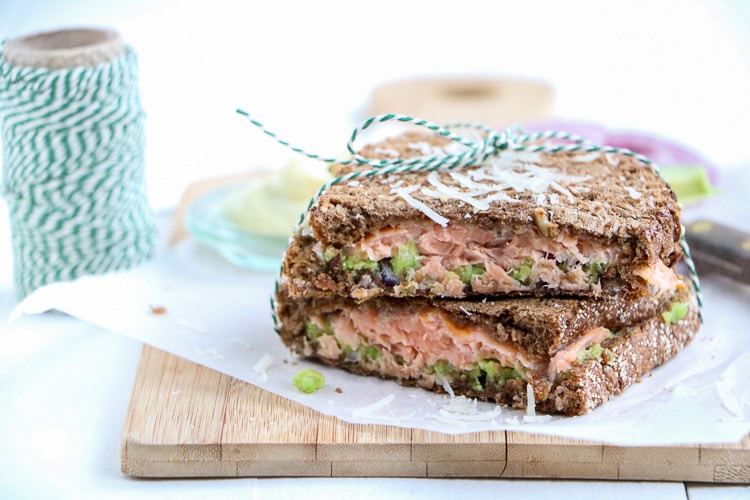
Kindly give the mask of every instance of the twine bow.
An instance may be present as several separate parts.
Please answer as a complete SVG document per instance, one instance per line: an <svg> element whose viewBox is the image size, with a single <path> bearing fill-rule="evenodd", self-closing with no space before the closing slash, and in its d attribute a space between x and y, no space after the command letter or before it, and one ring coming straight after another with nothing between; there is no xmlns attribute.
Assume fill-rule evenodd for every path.
<svg viewBox="0 0 750 500"><path fill-rule="evenodd" d="M501 132L481 124L470 122L455 122L442 126L406 115L387 114L371 117L354 129L347 143L347 149L353 157L344 160L318 155L292 145L269 130L260 122L254 119L244 110L238 109L237 113L245 117L255 126L282 145L297 153L322 162L344 165L365 165L372 168L337 176L320 187L310 200L295 227L293 235L297 233L303 224L309 211L324 192L332 186L358 178L421 171L450 170L462 167L479 165L490 157L497 156L506 150L549 154L579 152L599 152L603 154L612 153L631 157L649 167L661 178L661 173L658 167L646 157L629 149L595 144L580 136L562 131L547 131L524 134L518 125L514 125ZM361 156L353 146L361 134L375 125L392 121L410 124L428 129L434 133L464 146L460 152L445 152L429 156L410 158L373 159ZM699 279L683 229L680 244L699 308L698 315L702 323L703 303ZM452 131L453 129L474 130L481 132L480 140L473 140ZM278 328L277 321L274 313L274 322Z"/></svg>

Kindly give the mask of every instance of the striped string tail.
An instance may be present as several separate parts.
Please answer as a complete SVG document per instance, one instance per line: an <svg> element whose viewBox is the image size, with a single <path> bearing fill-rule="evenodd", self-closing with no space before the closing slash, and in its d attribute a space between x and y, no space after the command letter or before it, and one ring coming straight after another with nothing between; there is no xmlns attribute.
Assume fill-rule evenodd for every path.
<svg viewBox="0 0 750 500"><path fill-rule="evenodd" d="M96 66L54 70L14 65L8 62L0 49L0 116L3 145L2 193L8 203L13 243L15 286L20 299L48 283L73 280L81 276L128 268L150 257L155 250L156 222L146 196L144 168L144 118L138 90L138 66L135 52L129 49L123 55Z"/></svg>
<svg viewBox="0 0 750 500"><path fill-rule="evenodd" d="M358 178L422 171L449 170L479 164L491 156L496 156L505 150L551 154L573 152L595 152L619 154L631 157L650 168L661 178L659 168L645 156L624 148L596 145L582 137L562 131L551 131L523 134L518 126L512 126L500 133L486 126L471 122L457 122L442 126L406 115L390 114L371 117L353 131L347 144L347 150L352 154L352 158L343 160L321 156L292 145L264 127L262 123L252 118L246 111L236 110L267 135L295 152L320 161L345 165L357 164L371 167L366 170L360 170L336 177L325 184L313 195L292 233L296 235L305 223L308 213L324 192L332 186ZM354 143L364 131L376 124L390 121L413 124L425 128L465 147L459 152L412 158L372 159L360 156L355 150ZM699 278L682 228L680 244L699 308L699 318L703 322L703 302ZM479 140L473 140L452 131L454 129L472 129L481 133ZM271 302L274 326L278 334L280 326L275 301L272 295ZM275 295L279 289L279 279L276 280Z"/></svg>

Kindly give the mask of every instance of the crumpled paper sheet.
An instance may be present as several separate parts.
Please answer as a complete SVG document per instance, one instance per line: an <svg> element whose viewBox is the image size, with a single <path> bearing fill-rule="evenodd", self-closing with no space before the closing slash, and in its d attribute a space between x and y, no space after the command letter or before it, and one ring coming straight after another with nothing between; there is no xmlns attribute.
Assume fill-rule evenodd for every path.
<svg viewBox="0 0 750 500"><path fill-rule="evenodd" d="M435 394L421 389L401 387L395 382L359 376L292 356L273 332L269 301L275 277L232 267L214 252L189 239L155 260L129 272L83 278L73 283L57 283L37 290L20 303L10 317L56 309L242 380L348 422L396 425L455 434L488 430L510 430L595 441L617 445L648 446L740 442L750 431L750 384L746 382L750 368L750 288L714 274L701 274L705 321L695 340L674 358L587 415L572 418L563 416L524 418L526 413L478 401L475 406L457 403L448 396ZM746 198L750 188L750 166L722 172L721 195L700 204L684 208L683 217L687 223L704 217L749 230L750 208ZM325 388L312 394L300 393L291 382L295 374L307 366L326 374Z"/></svg>
<svg viewBox="0 0 750 500"><path fill-rule="evenodd" d="M11 317L55 309L245 381L348 422L385 424L439 431L452 434L490 430L510 430L597 441L620 445L656 445L739 442L750 430L750 384L746 383L750 360L750 329L747 322L750 303L750 289L715 276L704 276L705 324L694 342L673 359L588 415L573 418L562 416L527 418L524 412L478 401L475 406L457 403L449 397L375 378L359 376L292 356L273 331L269 301L275 276L250 272L231 266L210 250L190 239L137 269L103 276L86 277L71 283L58 283L37 290L18 305ZM326 386L313 394L303 394L291 383L295 374L307 366L325 374Z"/></svg>

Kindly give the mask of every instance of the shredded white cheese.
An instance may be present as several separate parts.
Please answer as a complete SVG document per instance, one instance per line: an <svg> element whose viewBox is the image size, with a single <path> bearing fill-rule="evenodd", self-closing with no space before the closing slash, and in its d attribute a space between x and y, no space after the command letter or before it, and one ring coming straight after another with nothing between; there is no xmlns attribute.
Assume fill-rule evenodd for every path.
<svg viewBox="0 0 750 500"><path fill-rule="evenodd" d="M568 199L572 202L576 201L572 193L567 189L556 182L551 182L553 183L550 183L549 187L554 190L561 194L563 194L568 197Z"/></svg>
<svg viewBox="0 0 750 500"><path fill-rule="evenodd" d="M272 364L274 360L272 356L267 353L265 353L263 357L253 366L253 370L258 373L262 381L265 382L268 380L268 375L266 369Z"/></svg>
<svg viewBox="0 0 750 500"><path fill-rule="evenodd" d="M502 156L498 158L492 158L480 166L460 172L451 172L450 175L456 186L447 185L441 181L438 172L433 172L428 177L428 181L434 189L425 188L420 191L423 195L438 198L448 197L460 200L471 205L477 210L486 210L493 201L519 201L508 194L512 192L518 193L527 192L535 193L538 204L545 203L547 195L553 193L562 194L574 202L574 197L568 186L588 180L591 176L576 176L568 175L552 167L542 167L529 163L508 162L507 158ZM560 200L557 196L555 203Z"/></svg>
<svg viewBox="0 0 750 500"><path fill-rule="evenodd" d="M389 185L394 189L400 187L404 184L404 180L400 178L393 176L389 176L391 177L386 178L385 183Z"/></svg>
<svg viewBox="0 0 750 500"><path fill-rule="evenodd" d="M453 418L448 418L439 414L432 414L431 418L440 422L444 423L458 427L465 427L467 423Z"/></svg>
<svg viewBox="0 0 750 500"><path fill-rule="evenodd" d="M464 427L466 422L479 421L490 421L501 415L502 411L500 407L496 405L491 411L481 411L477 409L477 400L467 398L463 396L451 397L448 403L442 406L436 414L430 415L433 419L447 424Z"/></svg>
<svg viewBox="0 0 750 500"><path fill-rule="evenodd" d="M241 339L234 337L233 337L229 339L231 342L244 348L252 350L253 346L250 344L246 342Z"/></svg>
<svg viewBox="0 0 750 500"><path fill-rule="evenodd" d="M371 414L366 417L370 420L379 421L384 423L395 424L399 424L409 420L417 413L414 411L405 415L399 416L395 415L392 411L388 411L388 415L376 414Z"/></svg>
<svg viewBox="0 0 750 500"><path fill-rule="evenodd" d="M468 398L462 395L455 397L451 397L447 404L443 405L441 409L454 413L471 414L476 412L477 400Z"/></svg>
<svg viewBox="0 0 750 500"><path fill-rule="evenodd" d="M542 159L540 153L504 151L500 155L490 158L482 164L459 172L451 172L447 174L450 179L434 170L426 177L430 187L404 186L395 179L385 179L391 186L391 192L396 194L438 224L444 227L450 221L422 202L410 195L417 190L424 196L440 200L451 199L459 200L473 207L475 213L484 210L488 210L494 201L518 202L517 193L533 192L537 204L542 205L548 203L556 206L560 200L560 195L567 197L571 202L575 201L574 193L578 194L586 189L574 185L591 179L591 176L579 176L569 175L551 166L541 167ZM411 149L419 151L424 154L435 154L438 150L427 143L419 142L410 145ZM592 161L602 155L599 151L585 154L571 155L576 161ZM461 146L450 145L455 148Z"/></svg>
<svg viewBox="0 0 750 500"><path fill-rule="evenodd" d="M570 155L570 159L573 161L582 163L586 163L591 162L600 158L602 153L599 151L592 151L588 153Z"/></svg>
<svg viewBox="0 0 750 500"><path fill-rule="evenodd" d="M524 415L522 419L517 416L510 417L506 417L504 420L506 424L513 425L527 424L540 423L544 423L552 420L552 415L536 415L532 416L528 415Z"/></svg>
<svg viewBox="0 0 750 500"><path fill-rule="evenodd" d="M731 390L728 386L727 381L723 379L716 387L718 395L722 403L722 406L735 417L743 418L745 413L743 407L748 405L742 403L744 402L732 394Z"/></svg>
<svg viewBox="0 0 750 500"><path fill-rule="evenodd" d="M416 190L419 186L408 186L410 187L394 188L392 191L401 197L409 204L423 213L435 222L443 227L447 226L449 219L443 217L420 201L409 195Z"/></svg>
<svg viewBox="0 0 750 500"><path fill-rule="evenodd" d="M532 417L536 417L536 413L535 406L536 406L534 390L532 384L528 383L526 389L527 395L527 399L526 416Z"/></svg>
<svg viewBox="0 0 750 500"><path fill-rule="evenodd" d="M642 196L642 194L631 186L625 186L625 189L628 193L630 197L636 200L640 199Z"/></svg>
<svg viewBox="0 0 750 500"><path fill-rule="evenodd" d="M448 411L444 408L439 411L439 414L447 418L458 418L465 421L488 421L500 415L499 407L495 407L493 411L480 412L474 409L474 413L466 413L452 412Z"/></svg>
<svg viewBox="0 0 750 500"><path fill-rule="evenodd" d="M511 151L507 150L500 153L496 158L497 162L506 166L510 167L520 164L518 163L539 164L543 161L540 152L518 151Z"/></svg>
<svg viewBox="0 0 750 500"><path fill-rule="evenodd" d="M552 420L552 415L535 415L531 416L526 414L523 418L523 423L542 423L547 422Z"/></svg>
<svg viewBox="0 0 750 500"><path fill-rule="evenodd" d="M451 398L455 397L455 393L449 383L448 379L439 373L435 373L435 381L442 386L443 389L449 394Z"/></svg>
<svg viewBox="0 0 750 500"><path fill-rule="evenodd" d="M485 201L481 201L476 199L469 194L463 192L458 188L443 184L439 179L439 175L436 171L431 173L430 173L427 179L429 183L435 187L436 190L422 189L421 193L434 198L441 198L445 196L462 201L472 206L477 210L487 210L489 207L489 203Z"/></svg>
<svg viewBox="0 0 750 500"><path fill-rule="evenodd" d="M617 155L610 153L605 153L605 158L610 165L616 167L619 165L620 161L619 157Z"/></svg>
<svg viewBox="0 0 750 500"><path fill-rule="evenodd" d="M353 409L352 412L352 418L359 418L368 417L375 412L387 406L394 400L395 396L393 393L367 406Z"/></svg>
<svg viewBox="0 0 750 500"><path fill-rule="evenodd" d="M214 359L224 359L224 356L216 348L212 348L204 349L196 347L194 350L200 356L209 358Z"/></svg>
<svg viewBox="0 0 750 500"><path fill-rule="evenodd" d="M422 141L414 143L410 143L408 146L409 149L418 151L422 156L432 156L444 154L445 150L441 147L436 147L429 143Z"/></svg>
<svg viewBox="0 0 750 500"><path fill-rule="evenodd" d="M380 155L391 157L397 157L401 154L399 152L391 148L383 148L377 147L379 148L374 148L373 152Z"/></svg>

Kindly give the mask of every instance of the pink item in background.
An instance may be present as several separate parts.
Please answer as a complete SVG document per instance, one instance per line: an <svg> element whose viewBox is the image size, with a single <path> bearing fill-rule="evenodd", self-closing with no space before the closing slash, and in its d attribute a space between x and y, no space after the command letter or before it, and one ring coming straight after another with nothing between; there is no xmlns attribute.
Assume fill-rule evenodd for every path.
<svg viewBox="0 0 750 500"><path fill-rule="evenodd" d="M712 183L716 183L718 179L717 168L699 154L678 142L643 131L627 131L611 130L604 126L593 122L558 120L526 123L522 125L525 132L540 132L548 130L557 130L578 135L595 144L629 149L646 157L659 166L698 165L705 168Z"/></svg>

